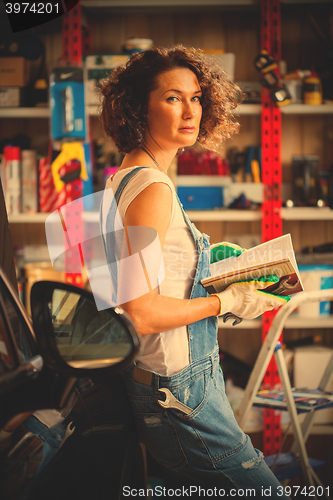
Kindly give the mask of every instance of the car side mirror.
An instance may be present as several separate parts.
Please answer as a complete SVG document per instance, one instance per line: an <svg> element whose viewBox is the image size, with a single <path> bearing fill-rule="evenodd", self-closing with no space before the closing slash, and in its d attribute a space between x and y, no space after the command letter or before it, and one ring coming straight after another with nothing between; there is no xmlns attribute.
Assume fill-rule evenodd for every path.
<svg viewBox="0 0 333 500"><path fill-rule="evenodd" d="M92 375L106 374L118 372L125 368L132 362L139 350L139 338L132 321L120 307L110 308L107 304L105 309L98 310L92 293L72 285L65 283L46 281L40 281L33 284L31 291L31 307L33 324L37 342L46 364L56 370L68 373L75 377L92 377Z"/></svg>

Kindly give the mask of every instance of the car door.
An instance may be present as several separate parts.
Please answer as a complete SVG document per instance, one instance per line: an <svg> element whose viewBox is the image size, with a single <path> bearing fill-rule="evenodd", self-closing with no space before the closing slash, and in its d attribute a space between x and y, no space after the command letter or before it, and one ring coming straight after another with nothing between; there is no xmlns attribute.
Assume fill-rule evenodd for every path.
<svg viewBox="0 0 333 500"><path fill-rule="evenodd" d="M0 271L0 315L2 327L2 348L8 352L8 362L5 352L1 352L2 362L2 372L0 376L0 427L4 426L12 417L24 412L30 412L40 409L61 407L60 403L64 390L69 394L68 384L74 385L75 379L71 379L68 375L55 372L46 366L42 357L38 351L30 319L5 276Z"/></svg>
<svg viewBox="0 0 333 500"><path fill-rule="evenodd" d="M39 466L43 458L42 441L33 433L28 431L24 424L36 410L46 408L59 408L63 392L68 389L69 384L73 385L76 380L71 377L57 373L45 366L43 358L38 352L30 320L20 303L15 292L1 271L0 273L0 476L1 498L6 499L19 499L26 489Z"/></svg>

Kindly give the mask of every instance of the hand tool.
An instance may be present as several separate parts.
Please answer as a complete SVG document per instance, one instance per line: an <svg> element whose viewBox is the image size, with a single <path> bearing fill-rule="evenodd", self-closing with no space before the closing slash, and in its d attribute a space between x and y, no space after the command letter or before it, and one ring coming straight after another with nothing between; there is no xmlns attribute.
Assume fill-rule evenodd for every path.
<svg viewBox="0 0 333 500"><path fill-rule="evenodd" d="M293 284L289 284L288 281L290 278L290 276L286 276L282 278L281 278L277 288L273 289L270 293L274 294L275 295L281 295L283 292L288 291L286 292L291 291L297 288L299 284L299 280L298 280Z"/></svg>
<svg viewBox="0 0 333 500"><path fill-rule="evenodd" d="M158 391L165 393L166 397L165 401L159 400L158 399L158 403L164 408L173 408L178 410L188 415L189 414L193 411L191 408L182 403L174 397L174 396L169 389L165 388L162 388Z"/></svg>
<svg viewBox="0 0 333 500"><path fill-rule="evenodd" d="M223 313L222 318L224 323L226 323L230 318L230 320L234 320L233 325L234 326L241 323L244 320L240 317L239 317L231 312L228 312L224 314Z"/></svg>

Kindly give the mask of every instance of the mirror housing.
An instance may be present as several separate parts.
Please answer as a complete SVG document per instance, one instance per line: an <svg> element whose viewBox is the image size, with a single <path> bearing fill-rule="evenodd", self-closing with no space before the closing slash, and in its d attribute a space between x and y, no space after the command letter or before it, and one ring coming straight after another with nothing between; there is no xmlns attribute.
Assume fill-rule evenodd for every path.
<svg viewBox="0 0 333 500"><path fill-rule="evenodd" d="M37 342L46 365L57 371L68 374L76 378L81 377L105 376L122 371L134 360L139 350L139 338L133 323L127 314L120 307L110 308L107 304L104 310L97 310L93 294L88 291L70 284L50 281L41 281L33 284L31 291L31 307L33 324ZM124 338L123 343L119 343L119 337ZM76 333L74 338L74 328Z"/></svg>

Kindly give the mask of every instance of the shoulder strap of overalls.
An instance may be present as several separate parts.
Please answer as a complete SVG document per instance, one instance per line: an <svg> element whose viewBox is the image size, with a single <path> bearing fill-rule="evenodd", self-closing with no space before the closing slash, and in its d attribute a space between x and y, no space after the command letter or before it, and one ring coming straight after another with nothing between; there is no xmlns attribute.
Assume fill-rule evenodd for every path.
<svg viewBox="0 0 333 500"><path fill-rule="evenodd" d="M110 208L106 217L109 221L107 220L105 221L106 225L109 229L109 231L113 231L114 225L114 221L116 214L119 201L122 194L129 181L133 178L138 174L140 170L148 167L137 167L130 172L126 174L120 183L112 200ZM103 230L103 212L102 208L103 204L103 199L102 201L100 211L100 225L104 249L107 256L107 252L106 239L106 235Z"/></svg>
<svg viewBox="0 0 333 500"><path fill-rule="evenodd" d="M108 210L107 214L105 214L106 220L103 222L103 201L102 199L100 210L100 225L103 245L111 277L112 287L113 285L112 300L114 304L117 304L117 285L118 273L117 266L112 265L116 258L115 254L116 242L114 229L114 225L120 198L129 181L143 169L148 167L137 167L127 174L124 177L121 181L111 202L110 208Z"/></svg>
<svg viewBox="0 0 333 500"><path fill-rule="evenodd" d="M124 177L120 183L118 187L114 196L114 199L118 206L119 200L125 188L130 180L139 173L139 171L149 167L137 167L127 174Z"/></svg>

